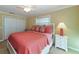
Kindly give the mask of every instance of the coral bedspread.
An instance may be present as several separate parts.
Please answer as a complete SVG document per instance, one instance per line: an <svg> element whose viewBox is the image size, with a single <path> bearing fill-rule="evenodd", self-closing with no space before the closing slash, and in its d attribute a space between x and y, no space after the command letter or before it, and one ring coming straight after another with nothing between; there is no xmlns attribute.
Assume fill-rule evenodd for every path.
<svg viewBox="0 0 79 59"><path fill-rule="evenodd" d="M8 39L9 41L12 45L18 54L36 54L41 53L41 51L48 43L49 45L47 36L39 32L28 31L26 32L20 32L11 34Z"/></svg>

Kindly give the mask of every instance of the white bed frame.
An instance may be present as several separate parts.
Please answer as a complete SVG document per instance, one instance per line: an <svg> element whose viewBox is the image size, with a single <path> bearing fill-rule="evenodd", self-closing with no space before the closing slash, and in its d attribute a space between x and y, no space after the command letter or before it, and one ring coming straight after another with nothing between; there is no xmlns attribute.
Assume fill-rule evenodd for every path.
<svg viewBox="0 0 79 59"><path fill-rule="evenodd" d="M48 54L50 50L50 48L51 48L53 43L51 43L45 47L41 52L41 54Z"/></svg>
<svg viewBox="0 0 79 59"><path fill-rule="evenodd" d="M42 51L41 49L41 54L48 54L51 47L53 43L51 42L50 44L46 46ZM7 41L7 46L10 52L10 54L17 54L15 50L8 40Z"/></svg>
<svg viewBox="0 0 79 59"><path fill-rule="evenodd" d="M7 46L9 50L10 54L17 54L15 50L9 41L7 39Z"/></svg>

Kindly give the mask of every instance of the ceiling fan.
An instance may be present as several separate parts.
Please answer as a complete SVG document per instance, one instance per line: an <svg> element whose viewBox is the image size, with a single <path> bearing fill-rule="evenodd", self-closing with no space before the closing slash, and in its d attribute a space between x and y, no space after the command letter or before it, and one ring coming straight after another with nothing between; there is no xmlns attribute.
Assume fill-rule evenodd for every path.
<svg viewBox="0 0 79 59"><path fill-rule="evenodd" d="M28 12L33 11L36 7L33 5L21 5L16 7L19 8L17 9L24 10L26 12Z"/></svg>

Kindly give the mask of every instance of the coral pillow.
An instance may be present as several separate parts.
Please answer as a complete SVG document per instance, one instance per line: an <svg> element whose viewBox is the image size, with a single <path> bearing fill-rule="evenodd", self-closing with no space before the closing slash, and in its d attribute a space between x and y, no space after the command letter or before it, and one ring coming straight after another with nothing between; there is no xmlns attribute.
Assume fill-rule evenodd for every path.
<svg viewBox="0 0 79 59"><path fill-rule="evenodd" d="M32 26L31 30L34 31L35 31L36 26Z"/></svg>
<svg viewBox="0 0 79 59"><path fill-rule="evenodd" d="M40 26L37 25L35 29L35 31L39 32L40 30Z"/></svg>
<svg viewBox="0 0 79 59"><path fill-rule="evenodd" d="M45 27L45 33L52 33L53 29L53 26L49 25Z"/></svg>
<svg viewBox="0 0 79 59"><path fill-rule="evenodd" d="M40 28L40 32L45 33L45 26L41 26Z"/></svg>

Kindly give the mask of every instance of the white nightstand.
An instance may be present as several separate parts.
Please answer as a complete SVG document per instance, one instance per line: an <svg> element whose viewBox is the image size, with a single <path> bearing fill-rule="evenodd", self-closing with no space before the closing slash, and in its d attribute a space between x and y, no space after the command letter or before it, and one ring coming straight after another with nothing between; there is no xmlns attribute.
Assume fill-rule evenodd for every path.
<svg viewBox="0 0 79 59"><path fill-rule="evenodd" d="M66 50L64 51L68 51L67 46L67 41L68 37L66 36L55 35L55 47L56 47Z"/></svg>

